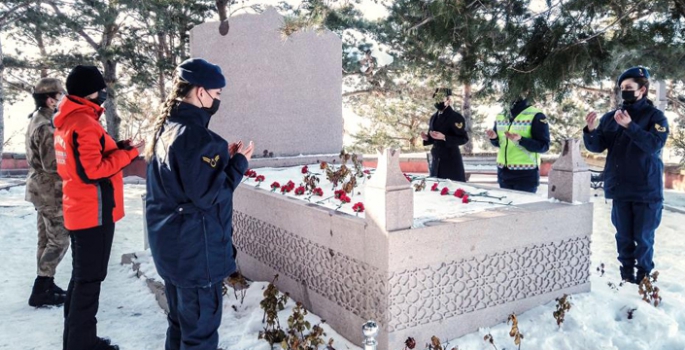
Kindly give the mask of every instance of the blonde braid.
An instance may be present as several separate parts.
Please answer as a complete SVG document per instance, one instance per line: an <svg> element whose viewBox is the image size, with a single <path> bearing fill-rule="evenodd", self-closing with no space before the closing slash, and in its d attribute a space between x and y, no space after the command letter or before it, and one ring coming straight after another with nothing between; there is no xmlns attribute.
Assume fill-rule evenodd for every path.
<svg viewBox="0 0 685 350"><path fill-rule="evenodd" d="M153 138L147 143L147 147L145 151L145 158L148 163L154 158L157 141L160 135L159 134L163 126L171 112L188 93L192 88L194 86L175 75L173 82L173 86L172 93L167 98L162 106L160 114L156 118L154 125L154 131L151 136Z"/></svg>

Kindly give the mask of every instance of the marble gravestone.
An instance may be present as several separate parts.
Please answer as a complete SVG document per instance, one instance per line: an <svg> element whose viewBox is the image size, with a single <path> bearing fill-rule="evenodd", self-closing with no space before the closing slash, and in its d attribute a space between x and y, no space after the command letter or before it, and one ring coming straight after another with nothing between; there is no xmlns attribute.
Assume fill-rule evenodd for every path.
<svg viewBox="0 0 685 350"><path fill-rule="evenodd" d="M221 36L216 29L216 23L204 23L191 29L191 56L203 58L221 67L227 79L227 87L223 90L221 108L211 121L210 127L230 142L254 140L256 146L255 157L261 157L266 149L276 157L340 153L342 146L343 130L342 107L342 41L337 35L329 31L301 31L286 37L280 33L285 19L274 9L269 7L264 13L239 15L230 19L231 30L227 36Z"/></svg>

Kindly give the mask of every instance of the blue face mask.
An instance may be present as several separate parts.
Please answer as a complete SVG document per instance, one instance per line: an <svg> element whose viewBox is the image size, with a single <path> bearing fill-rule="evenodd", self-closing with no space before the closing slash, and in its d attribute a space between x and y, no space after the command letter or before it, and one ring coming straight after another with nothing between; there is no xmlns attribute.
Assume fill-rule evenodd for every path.
<svg viewBox="0 0 685 350"><path fill-rule="evenodd" d="M100 106L104 104L107 99L107 94L106 90L102 90L98 91L98 96L94 99L90 99L88 100Z"/></svg>

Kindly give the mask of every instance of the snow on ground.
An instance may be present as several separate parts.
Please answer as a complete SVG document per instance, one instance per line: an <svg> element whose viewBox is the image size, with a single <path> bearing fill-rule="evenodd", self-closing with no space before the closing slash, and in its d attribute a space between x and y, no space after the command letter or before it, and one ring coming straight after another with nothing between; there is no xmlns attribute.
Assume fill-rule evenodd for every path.
<svg viewBox="0 0 685 350"><path fill-rule="evenodd" d="M462 199L452 195L460 188L470 194L476 194L486 192L485 190L467 184L441 180L438 185L438 191L431 191L431 187L436 183L435 179L427 179L426 188L419 192L415 192L414 201L414 227L423 227L427 222L457 217L492 209L506 209L508 203L515 205L535 202L546 201L545 197L517 192L497 190L488 190L487 194L501 199L473 196L471 203L462 203ZM292 180L298 187L303 180L302 166L296 166L285 168L259 168L253 169L257 174L265 176L265 181L258 185L261 190L271 191L271 184L275 181L282 186ZM324 193L321 197L311 197L310 201L331 209L337 209L340 205L340 201L333 198L334 190L331 182L326 179L325 172L321 170L319 164L309 164L308 168L311 173L318 174L320 181L319 185ZM358 180L359 184L350 196L351 202L340 207L339 211L364 218L364 213L356 214L353 210L354 203L364 202L364 190L365 184L368 179L365 177ZM310 196L306 195L297 196L293 190L285 196L306 200ZM245 178L244 185L257 186L255 179ZM449 195L441 196L440 191L444 188L449 188ZM415 180L412 184L418 184L421 180ZM280 188L275 192L281 195ZM343 188L341 183L337 189Z"/></svg>
<svg viewBox="0 0 685 350"><path fill-rule="evenodd" d="M614 292L607 282L618 284L618 265L615 259L614 231L609 219L610 207L600 195L595 200L595 230L592 240L592 292L572 296L573 306L560 330L552 317L555 302L542 305L518 316L520 331L525 335L521 348L546 350L583 349L631 349L678 350L685 349L685 278L685 264L681 257L685 247L682 231L685 215L666 210L656 237L656 268L661 273L658 284L662 290L663 306L655 308L641 301L636 286L627 285ZM56 349L61 347L62 308L34 309L26 305L35 274L35 212L30 204L23 201L24 187L16 187L6 191L0 191L0 254L4 259L0 271L0 349ZM98 324L99 335L111 337L123 350L162 349L166 330L165 316L142 280L137 279L129 266L119 266L121 255L143 250L141 196L145 187L138 185L126 185L127 218L118 223L107 280L103 283ZM240 305L231 291L224 301L224 313L220 334L220 346L224 349L245 349L268 350L267 343L256 338L261 326L262 313L259 305L266 282L255 282L248 291L244 303ZM448 349L457 346L461 350L494 349L483 341L483 335L491 333L498 349L516 349L508 333L510 327L503 323L450 341ZM58 269L56 282L66 288L70 272L71 259L68 255ZM328 334L335 338L336 349L359 349L326 328ZM146 273L154 274L154 267L143 252L140 256ZM602 263L606 264L606 275L602 277L593 269ZM293 302L279 315L284 325ZM417 339L417 349L424 349L428 339ZM637 307L632 320L627 320L627 310ZM309 314L309 319L314 325L320 319ZM392 350L404 348L402 344L393 344ZM684 194L674 194L673 197L683 200ZM541 186L539 193L546 193L546 186ZM350 339L356 344L361 339Z"/></svg>

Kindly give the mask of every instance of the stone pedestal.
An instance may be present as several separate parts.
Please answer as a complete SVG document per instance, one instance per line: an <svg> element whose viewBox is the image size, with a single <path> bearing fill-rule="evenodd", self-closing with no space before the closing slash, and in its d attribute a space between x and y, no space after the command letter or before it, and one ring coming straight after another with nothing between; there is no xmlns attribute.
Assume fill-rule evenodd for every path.
<svg viewBox="0 0 685 350"><path fill-rule="evenodd" d="M376 172L370 181L367 183L365 191L366 213L367 219L376 224L378 227L387 232L411 228L413 223L413 190L411 184L405 177L400 168L400 151L385 149L379 156L378 165Z"/></svg>
<svg viewBox="0 0 685 350"><path fill-rule="evenodd" d="M585 203L589 202L590 196L590 189L591 175L588 167L580 154L579 147L579 140L575 139L565 139L562 154L552 167L552 170L549 176L549 181L548 196L561 201L571 203Z"/></svg>

